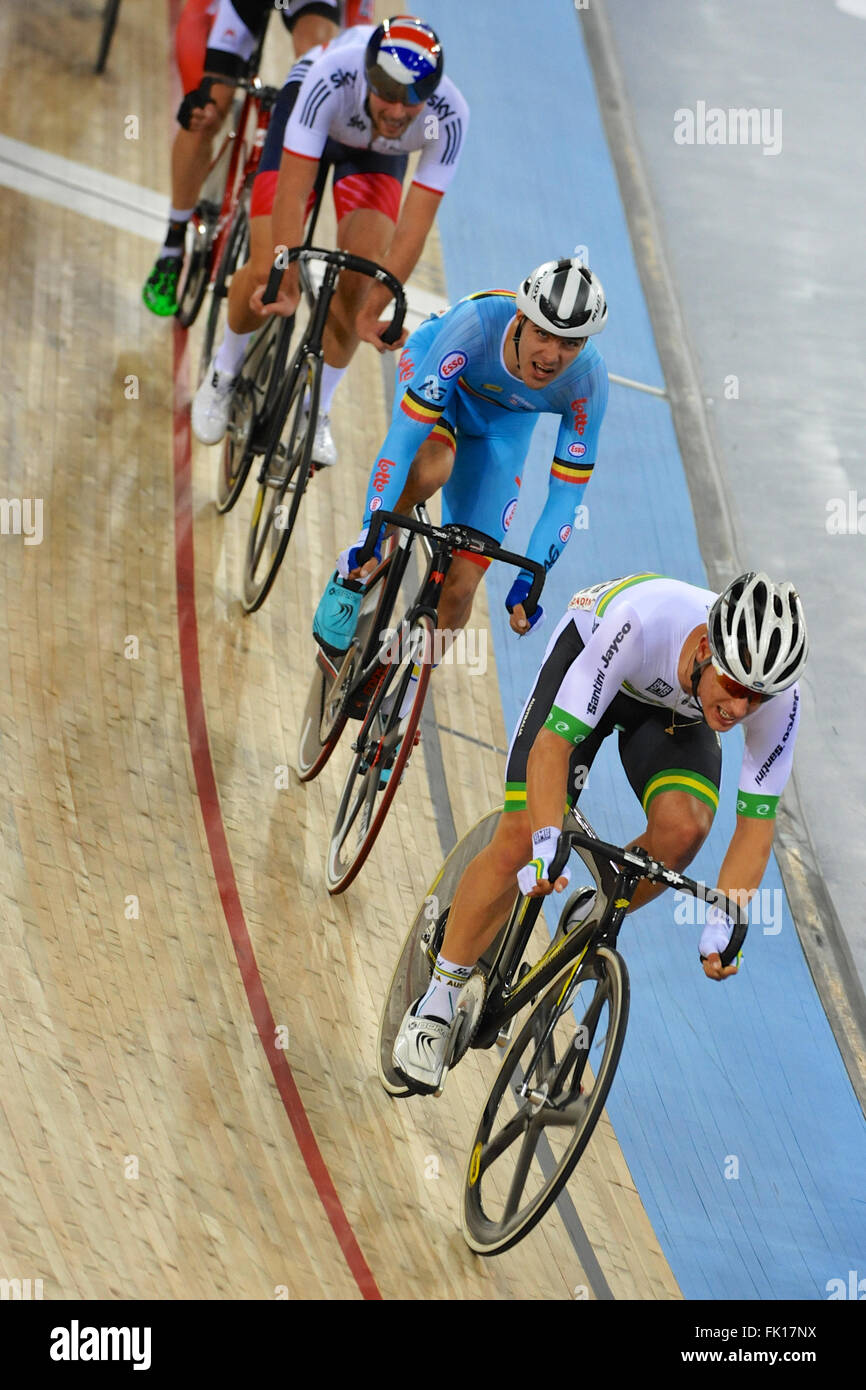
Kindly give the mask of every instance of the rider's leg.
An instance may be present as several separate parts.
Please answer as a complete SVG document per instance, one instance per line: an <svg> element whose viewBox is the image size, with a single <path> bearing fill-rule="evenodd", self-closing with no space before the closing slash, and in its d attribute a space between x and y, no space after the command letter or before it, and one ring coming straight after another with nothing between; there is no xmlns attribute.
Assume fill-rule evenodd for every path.
<svg viewBox="0 0 866 1390"><path fill-rule="evenodd" d="M718 738L703 721L680 723L668 711L641 712L635 701L625 701L637 718L620 720L619 752L626 774L647 815L647 829L633 842L672 868L682 871L688 866L708 836L717 807L721 769L721 751ZM639 883L630 910L634 910L664 892L663 886Z"/></svg>
<svg viewBox="0 0 866 1390"><path fill-rule="evenodd" d="M667 866L681 872L690 864L704 843L711 828L714 816L713 810L704 802L685 792L671 791L656 796L650 805L646 830L630 845L643 848ZM633 911L660 895L665 889L664 884L651 884L643 879L636 889L629 911Z"/></svg>

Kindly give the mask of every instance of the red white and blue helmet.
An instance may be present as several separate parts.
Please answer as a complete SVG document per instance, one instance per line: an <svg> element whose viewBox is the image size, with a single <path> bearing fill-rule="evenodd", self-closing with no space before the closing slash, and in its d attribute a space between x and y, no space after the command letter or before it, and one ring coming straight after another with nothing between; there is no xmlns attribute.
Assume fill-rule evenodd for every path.
<svg viewBox="0 0 866 1390"><path fill-rule="evenodd" d="M398 15L382 22L370 37L365 54L366 78L372 90L384 100L409 105L422 104L433 94L443 75L443 56L440 42L432 28L417 17Z"/></svg>

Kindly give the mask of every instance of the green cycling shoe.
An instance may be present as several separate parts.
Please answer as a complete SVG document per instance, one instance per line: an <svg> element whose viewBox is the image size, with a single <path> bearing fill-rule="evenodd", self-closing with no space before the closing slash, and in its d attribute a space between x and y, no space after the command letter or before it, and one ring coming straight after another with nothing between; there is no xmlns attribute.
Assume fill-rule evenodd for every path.
<svg viewBox="0 0 866 1390"><path fill-rule="evenodd" d="M160 258L156 263L142 290L143 301L150 311L159 316L165 317L174 315L177 310L177 288L183 261L182 256Z"/></svg>

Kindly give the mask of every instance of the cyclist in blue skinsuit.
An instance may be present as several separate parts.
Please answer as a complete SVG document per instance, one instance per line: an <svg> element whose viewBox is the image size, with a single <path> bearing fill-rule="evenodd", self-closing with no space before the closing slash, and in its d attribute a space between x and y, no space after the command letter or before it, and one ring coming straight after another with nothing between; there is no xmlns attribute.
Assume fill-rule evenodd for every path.
<svg viewBox="0 0 866 1390"><path fill-rule="evenodd" d="M575 513L596 460L598 436L608 397L608 374L598 349L589 339L606 325L607 309L601 284L591 271L573 258L538 266L516 293L497 290L467 296L443 314L427 320L408 340L398 367L398 386L391 426L372 471L362 529L356 541L338 556L338 570L318 606L313 629L315 638L333 658L348 649L362 596L362 585L352 584L375 566L372 560L362 573L356 561L374 513L381 508L405 513L442 487L444 522L461 522L502 540L513 516L530 436L540 413L558 414L561 422L551 468L546 505L533 531L527 555L549 569L557 561L574 527ZM468 621L476 588L489 561L457 551L443 590L439 611L439 630L454 633ZM523 635L539 620L541 608L528 619L523 608L532 580L528 572L521 570L506 599L513 631Z"/></svg>

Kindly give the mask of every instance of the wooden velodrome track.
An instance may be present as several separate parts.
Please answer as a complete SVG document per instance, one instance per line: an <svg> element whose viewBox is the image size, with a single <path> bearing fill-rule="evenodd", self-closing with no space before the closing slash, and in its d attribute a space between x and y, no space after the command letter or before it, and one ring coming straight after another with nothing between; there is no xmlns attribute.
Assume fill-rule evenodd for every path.
<svg viewBox="0 0 866 1390"><path fill-rule="evenodd" d="M199 327L185 339L145 311L139 294L158 242L69 210L59 182L56 201L6 187L0 200L4 343L0 397L8 499L43 499L42 544L3 534L0 549L6 616L2 631L2 975L0 979L0 1277L43 1279L44 1298L349 1299L675 1298L680 1296L607 1122L570 1185L579 1233L556 1213L510 1254L486 1262L470 1254L459 1233L459 1201L467 1148L497 1057L470 1055L440 1101L390 1102L375 1078L374 1046L382 996L406 926L442 857L423 741L367 869L343 898L328 897L322 863L347 756L342 752L308 789L279 772L292 762L311 660L310 617L337 550L356 529L368 465L386 424L381 363L371 350L360 351L334 406L340 465L312 486L291 558L261 613L245 619L237 599L249 498L226 520L211 505L215 454L195 444L187 471L187 400L197 366ZM124 6L106 77L92 76L100 5L7 0L0 15L0 132L22 143L167 195L173 97L165 0ZM490 645L487 675L445 666L432 693L449 801L458 835L501 797L504 731ZM274 26L265 76L279 81L292 59L288 39ZM430 292L443 292L434 239L418 280ZM128 115L138 117L139 138L123 138Z"/></svg>

